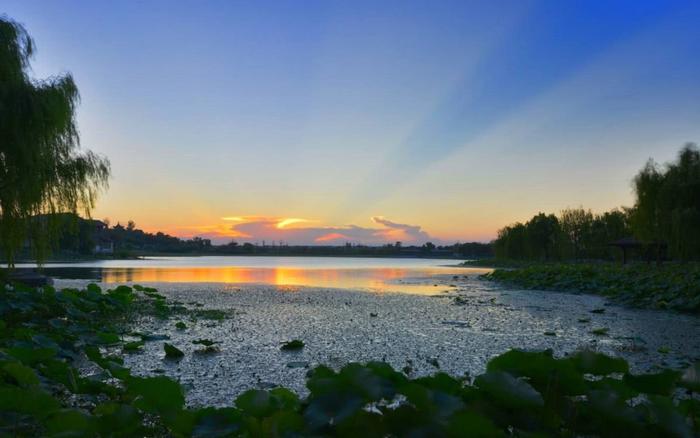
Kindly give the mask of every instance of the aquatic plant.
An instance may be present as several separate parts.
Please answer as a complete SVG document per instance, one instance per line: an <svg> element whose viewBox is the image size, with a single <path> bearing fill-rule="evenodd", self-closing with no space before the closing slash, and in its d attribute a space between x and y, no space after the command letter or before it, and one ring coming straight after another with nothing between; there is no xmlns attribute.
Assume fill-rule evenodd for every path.
<svg viewBox="0 0 700 438"><path fill-rule="evenodd" d="M321 365L309 371L307 385L310 394L303 400L287 389L249 390L237 397L228 408L186 407L184 387L168 376L144 377L133 375L118 353L163 338L159 335L129 333L129 315L138 310L151 312L153 302L162 300L124 286L103 292L93 284L84 290L16 287L0 286L0 434L19 436L335 436L655 436L698 436L700 405L700 364L685 370L663 370L649 374L632 374L625 360L585 350L559 359L550 351L535 352L512 350L490 360L485 373L475 378L449 376L444 373L414 379L384 363L348 364L337 371ZM104 372L89 376L80 374L76 364L91 361ZM197 344L214 344L205 339Z"/></svg>
<svg viewBox="0 0 700 438"><path fill-rule="evenodd" d="M651 266L644 264L623 265L608 263L560 263L556 264L532 263L525 266L512 269L497 269L481 277L483 278L526 289L578 292L602 295L625 304L642 307L665 308L688 312L700 312L700 263L668 263L662 266ZM604 313L606 308L591 309L591 313Z"/></svg>
<svg viewBox="0 0 700 438"><path fill-rule="evenodd" d="M599 336L605 336L608 334L609 330L608 328L596 328L592 330L591 329L590 333Z"/></svg>
<svg viewBox="0 0 700 438"><path fill-rule="evenodd" d="M283 343L283 344L280 348L281 350L286 351L294 351L301 350L305 345L303 341L296 339Z"/></svg>
<svg viewBox="0 0 700 438"><path fill-rule="evenodd" d="M166 358L176 359L184 357L184 353L179 349L171 344L167 343L164 343L163 346L165 353Z"/></svg>

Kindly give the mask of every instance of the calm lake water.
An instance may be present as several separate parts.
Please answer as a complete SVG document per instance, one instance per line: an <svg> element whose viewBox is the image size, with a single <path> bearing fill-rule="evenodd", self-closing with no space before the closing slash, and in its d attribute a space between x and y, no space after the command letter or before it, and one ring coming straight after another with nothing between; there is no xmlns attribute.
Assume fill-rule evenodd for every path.
<svg viewBox="0 0 700 438"><path fill-rule="evenodd" d="M432 293L438 292L430 278L436 276L477 274L488 270L458 267L459 260L449 259L365 258L335 257L265 257L243 256L208 256L204 257L148 257L136 260L103 260L74 263L49 263L44 267L45 274L62 279L87 279L106 283L193 282L215 282L239 284L269 284L279 286L303 286L363 289L381 292ZM34 267L28 263L17 267Z"/></svg>

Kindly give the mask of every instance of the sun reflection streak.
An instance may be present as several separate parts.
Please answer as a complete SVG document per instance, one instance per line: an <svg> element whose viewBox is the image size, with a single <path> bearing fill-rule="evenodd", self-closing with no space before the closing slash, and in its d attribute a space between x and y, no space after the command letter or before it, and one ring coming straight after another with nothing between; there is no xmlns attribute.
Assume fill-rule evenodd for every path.
<svg viewBox="0 0 700 438"><path fill-rule="evenodd" d="M447 287L439 288L434 286L434 280L425 278L434 275L464 273L460 268L434 267L417 270L400 268L342 269L311 269L282 267L268 268L220 267L196 267L188 268L179 267L175 268L104 268L101 272L101 280L106 283L156 283L161 282L200 283L263 284L278 286L308 286L313 287L370 290L376 292L403 292L423 294L433 294L438 293Z"/></svg>

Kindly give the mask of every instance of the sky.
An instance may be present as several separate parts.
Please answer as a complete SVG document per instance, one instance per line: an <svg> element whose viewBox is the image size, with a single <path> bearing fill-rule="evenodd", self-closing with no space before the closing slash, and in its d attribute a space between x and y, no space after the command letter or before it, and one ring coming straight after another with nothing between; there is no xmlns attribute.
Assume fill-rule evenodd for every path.
<svg viewBox="0 0 700 438"><path fill-rule="evenodd" d="M0 12L23 24L38 45L31 74L38 79L71 72L81 92L78 122L83 146L110 158L113 178L91 215L117 222L135 221L138 228L186 237L203 236L217 241L282 241L289 244L361 244L488 241L506 224L527 219L538 212L556 213L565 208L583 206L597 212L634 203L631 179L650 157L661 163L673 160L684 142L700 141L700 6L698 1L338 1L66 1L2 0Z"/></svg>

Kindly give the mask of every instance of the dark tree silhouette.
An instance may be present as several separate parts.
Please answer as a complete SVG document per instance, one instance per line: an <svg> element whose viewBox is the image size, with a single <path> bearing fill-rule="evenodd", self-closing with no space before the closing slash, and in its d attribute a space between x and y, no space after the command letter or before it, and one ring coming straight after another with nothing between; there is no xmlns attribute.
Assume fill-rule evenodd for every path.
<svg viewBox="0 0 700 438"><path fill-rule="evenodd" d="M4 17L0 17L0 245L11 267L16 253L27 238L31 238L34 255L40 263L47 255L49 238L52 234L52 218L56 212L74 212L81 210L88 216L100 190L106 187L110 171L108 161L89 151L80 151L78 132L75 119L75 108L79 99L78 90L70 73L43 80L29 78L29 61L34 52L34 43L22 26Z"/></svg>
<svg viewBox="0 0 700 438"><path fill-rule="evenodd" d="M651 159L635 178L634 183L636 199L632 222L636 235L641 239L666 243L671 256L684 260L700 258L700 152L695 144L688 143L681 150L676 161L661 167Z"/></svg>
<svg viewBox="0 0 700 438"><path fill-rule="evenodd" d="M535 216L526 224L527 234L529 241L529 246L534 253L532 255L536 257L541 257L547 260L551 257L561 231L560 225L558 219L553 214L547 215L540 213Z"/></svg>

